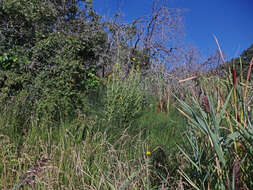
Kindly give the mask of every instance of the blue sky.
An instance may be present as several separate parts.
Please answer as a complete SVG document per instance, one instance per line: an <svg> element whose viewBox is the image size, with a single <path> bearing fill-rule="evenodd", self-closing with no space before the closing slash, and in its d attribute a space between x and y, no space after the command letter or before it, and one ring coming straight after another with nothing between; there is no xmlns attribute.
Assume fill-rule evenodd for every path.
<svg viewBox="0 0 253 190"><path fill-rule="evenodd" d="M216 35L223 51L228 58L231 58L235 56L239 56L243 49L247 49L253 42L253 0L169 0L169 8L178 8L185 9L184 17L185 31L185 35L184 40L188 43L190 43L198 47L204 56L207 56L213 52L217 47L213 35ZM137 17L149 14L151 12L152 4L152 0L94 0L93 2L95 10L102 16L110 17L116 13L119 7L123 15L123 19L128 22Z"/></svg>

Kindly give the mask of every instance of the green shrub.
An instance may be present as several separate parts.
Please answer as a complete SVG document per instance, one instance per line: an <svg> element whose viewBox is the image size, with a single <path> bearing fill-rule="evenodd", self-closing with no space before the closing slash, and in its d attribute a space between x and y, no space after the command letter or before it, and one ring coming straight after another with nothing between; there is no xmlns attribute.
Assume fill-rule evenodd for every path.
<svg viewBox="0 0 253 190"><path fill-rule="evenodd" d="M141 75L137 72L131 72L129 76L125 77L122 74L120 68L116 63L115 67L114 72L111 76L111 80L108 81L107 85L105 101L105 114L107 121L111 122L118 127L124 127L128 126L138 118L141 114L146 104L146 96L144 88L144 84L141 80Z"/></svg>
<svg viewBox="0 0 253 190"><path fill-rule="evenodd" d="M106 34L101 23L99 23L99 18L95 13L88 15L89 10L79 7L80 3L84 3L84 1L75 1L71 2L61 1L31 1L23 0L19 1L5 0L0 4L0 23L1 27L0 32L1 37L0 44L0 101L2 110L7 106L11 105L9 111L15 102L19 106L18 99L24 99L26 103L24 105L35 116L40 120L46 120L49 122L59 121L63 119L71 118L75 114L77 109L86 109L86 105L84 96L88 92L97 88L100 83L96 68L100 54L103 50L106 43Z"/></svg>

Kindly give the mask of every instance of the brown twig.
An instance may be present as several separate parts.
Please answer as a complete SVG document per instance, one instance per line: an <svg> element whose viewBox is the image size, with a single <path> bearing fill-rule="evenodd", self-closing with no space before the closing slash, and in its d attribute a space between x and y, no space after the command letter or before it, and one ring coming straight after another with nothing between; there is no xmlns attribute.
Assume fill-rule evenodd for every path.
<svg viewBox="0 0 253 190"><path fill-rule="evenodd" d="M184 82L198 78L196 77L198 76L193 76L191 77L177 81L180 83Z"/></svg>

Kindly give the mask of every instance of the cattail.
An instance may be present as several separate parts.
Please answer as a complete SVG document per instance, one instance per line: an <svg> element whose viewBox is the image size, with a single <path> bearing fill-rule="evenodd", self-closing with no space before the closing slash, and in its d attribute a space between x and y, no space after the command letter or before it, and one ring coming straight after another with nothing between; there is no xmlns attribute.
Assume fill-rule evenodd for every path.
<svg viewBox="0 0 253 190"><path fill-rule="evenodd" d="M233 75L232 73L233 81L233 86L236 87L236 68L233 68Z"/></svg>
<svg viewBox="0 0 253 190"><path fill-rule="evenodd" d="M208 113L210 113L210 109L209 102L207 96L204 96L203 99L203 104L202 104L205 112Z"/></svg>
<svg viewBox="0 0 253 190"><path fill-rule="evenodd" d="M235 158L234 163L233 169L232 176L234 179L234 184L235 182L234 186L235 184L235 189L240 189L238 188L242 185L241 176L242 172L240 166L240 158Z"/></svg>

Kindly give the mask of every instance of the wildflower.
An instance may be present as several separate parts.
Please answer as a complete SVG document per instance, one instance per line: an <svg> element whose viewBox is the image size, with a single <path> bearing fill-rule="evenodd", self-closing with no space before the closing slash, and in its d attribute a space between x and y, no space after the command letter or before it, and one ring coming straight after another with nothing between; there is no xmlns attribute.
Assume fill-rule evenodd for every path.
<svg viewBox="0 0 253 190"><path fill-rule="evenodd" d="M140 72L140 66L138 64L135 71L137 72Z"/></svg>
<svg viewBox="0 0 253 190"><path fill-rule="evenodd" d="M150 150L149 152L148 150L146 153L147 156L150 156L151 154Z"/></svg>
<svg viewBox="0 0 253 190"><path fill-rule="evenodd" d="M123 98L124 97L120 96L120 100L123 100Z"/></svg>
<svg viewBox="0 0 253 190"><path fill-rule="evenodd" d="M113 73L111 73L108 77L111 79L113 75Z"/></svg>
<svg viewBox="0 0 253 190"><path fill-rule="evenodd" d="M120 79L117 77L116 77L115 81L116 79L116 81Z"/></svg>
<svg viewBox="0 0 253 190"><path fill-rule="evenodd" d="M114 65L115 67L119 67L117 66L120 64L116 63Z"/></svg>
<svg viewBox="0 0 253 190"><path fill-rule="evenodd" d="M134 57L131 59L134 61L136 61L136 58Z"/></svg>

